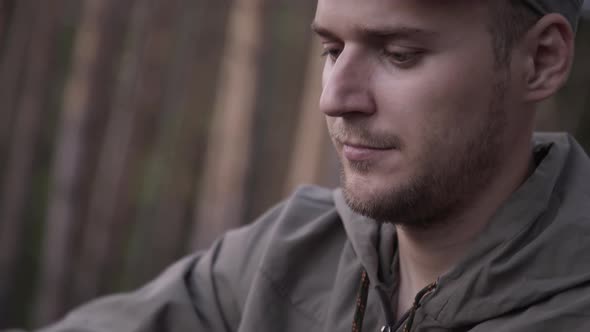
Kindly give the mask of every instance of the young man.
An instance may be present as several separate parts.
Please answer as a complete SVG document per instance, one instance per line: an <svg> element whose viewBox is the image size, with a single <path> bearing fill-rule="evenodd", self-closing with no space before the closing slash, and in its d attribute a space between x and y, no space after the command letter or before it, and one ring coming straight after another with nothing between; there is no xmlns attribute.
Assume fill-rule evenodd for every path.
<svg viewBox="0 0 590 332"><path fill-rule="evenodd" d="M323 40L326 58L320 107L327 117L328 128L342 163L342 189L333 191L312 187L303 188L250 226L226 234L208 251L183 259L148 286L134 293L105 298L87 305L45 331L373 331L590 331L590 161L571 137L561 134L532 136L536 103L553 95L566 81L572 64L574 31L581 7L581 0L486 0L482 1L380 0L319 0L313 28Z"/></svg>

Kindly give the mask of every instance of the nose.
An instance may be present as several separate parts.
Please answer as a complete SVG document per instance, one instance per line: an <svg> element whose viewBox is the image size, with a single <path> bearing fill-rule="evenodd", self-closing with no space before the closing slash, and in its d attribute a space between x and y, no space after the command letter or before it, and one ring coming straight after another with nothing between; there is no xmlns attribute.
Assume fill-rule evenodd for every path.
<svg viewBox="0 0 590 332"><path fill-rule="evenodd" d="M338 58L333 62L328 58L323 73L323 89L320 100L320 110L326 115L332 117L343 117L355 115L370 115L374 113L376 108L373 96L371 92L371 77L372 73L371 66L367 58L361 54L355 54L353 50L347 51L346 47Z"/></svg>

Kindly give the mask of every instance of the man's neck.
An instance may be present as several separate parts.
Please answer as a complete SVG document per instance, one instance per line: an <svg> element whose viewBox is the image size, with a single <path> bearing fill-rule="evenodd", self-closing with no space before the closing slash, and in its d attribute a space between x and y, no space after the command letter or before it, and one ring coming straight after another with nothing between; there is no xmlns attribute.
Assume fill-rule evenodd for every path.
<svg viewBox="0 0 590 332"><path fill-rule="evenodd" d="M399 280L397 315L398 319L410 308L417 293L453 268L469 249L474 241L487 225L495 212L501 205L529 176L533 168L532 154L524 154L523 160L516 160L507 167L494 179L485 192L458 216L454 216L451 220L440 221L436 227L425 228L419 227L397 226L399 261Z"/></svg>
<svg viewBox="0 0 590 332"><path fill-rule="evenodd" d="M399 276L400 280L398 294L397 315L399 319L411 306L417 293L428 285L434 282L442 275L449 271L470 247L474 240L486 225L483 218L471 220L467 220L446 225L437 229L421 230L401 226L397 227L399 262Z"/></svg>

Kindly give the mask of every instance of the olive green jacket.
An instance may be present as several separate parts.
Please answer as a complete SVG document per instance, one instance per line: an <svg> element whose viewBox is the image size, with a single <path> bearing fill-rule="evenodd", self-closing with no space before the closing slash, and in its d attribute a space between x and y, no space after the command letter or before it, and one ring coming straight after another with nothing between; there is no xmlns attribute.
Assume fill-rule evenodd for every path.
<svg viewBox="0 0 590 332"><path fill-rule="evenodd" d="M95 332L118 331L122 332L203 331L274 332L351 331L355 322L356 331L401 331L405 329L412 331L531 332L590 332L590 161L579 145L569 136L562 134L544 134L535 136L535 155L538 165L534 173L497 212L471 249L454 268L418 296L415 307L399 322L394 322L391 298L395 298L397 261L395 228L388 224L382 225L352 212L344 202L341 192L312 187L301 188L289 199L268 212L252 225L227 233L207 251L194 254L176 263L150 284L135 292L107 297L90 303L73 312L62 321L41 331L48 332ZM361 286L363 270L367 275Z"/></svg>

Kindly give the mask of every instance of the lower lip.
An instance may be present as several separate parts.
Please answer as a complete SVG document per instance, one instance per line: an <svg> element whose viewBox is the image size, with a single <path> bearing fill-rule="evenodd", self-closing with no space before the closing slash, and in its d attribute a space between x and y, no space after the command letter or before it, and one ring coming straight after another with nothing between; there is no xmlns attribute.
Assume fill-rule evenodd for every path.
<svg viewBox="0 0 590 332"><path fill-rule="evenodd" d="M360 161L373 159L377 158L387 152L393 149L376 149L360 147L356 147L348 145L343 145L343 153L344 157L351 161Z"/></svg>

